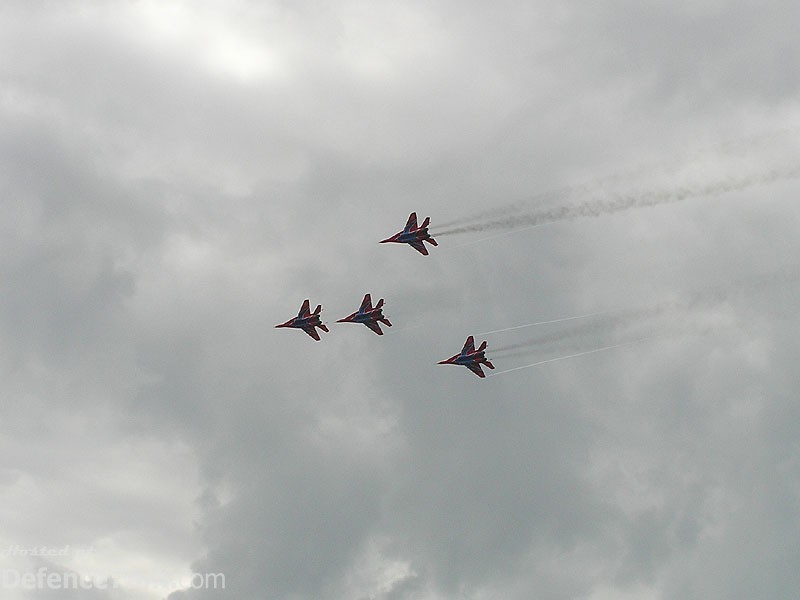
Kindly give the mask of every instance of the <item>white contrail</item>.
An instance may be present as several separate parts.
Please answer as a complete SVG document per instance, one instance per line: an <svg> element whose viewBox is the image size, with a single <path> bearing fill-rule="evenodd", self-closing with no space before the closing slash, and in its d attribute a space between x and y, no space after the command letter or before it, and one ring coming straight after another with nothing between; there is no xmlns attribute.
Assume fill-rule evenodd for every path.
<svg viewBox="0 0 800 600"><path fill-rule="evenodd" d="M553 222L610 215L632 209L649 207L680 202L693 198L715 196L730 192L739 191L755 186L769 184L780 180L800 177L800 165L791 165L737 178L732 177L708 183L689 185L672 190L656 191L646 191L638 193L617 194L575 204L566 205L488 220L466 225L453 227L431 234L435 236L441 236L472 232L525 229Z"/></svg>
<svg viewBox="0 0 800 600"><path fill-rule="evenodd" d="M665 336L653 336L630 341L578 353L536 362L531 364L525 365L488 374L488 376L495 376L504 374L523 369L529 368L540 365L559 361L586 355L617 348L658 338Z"/></svg>
<svg viewBox="0 0 800 600"><path fill-rule="evenodd" d="M389 334L393 334L403 332L410 330L415 329L422 327L425 323L418 323L410 325L400 328L395 327L385 330L385 333Z"/></svg>
<svg viewBox="0 0 800 600"><path fill-rule="evenodd" d="M610 311L604 311L580 315L560 318L550 320L542 321L511 327L484 332L475 334L478 336L488 335L503 332L521 329L547 324L562 322L579 319L608 314L614 312L609 310Z"/></svg>
<svg viewBox="0 0 800 600"><path fill-rule="evenodd" d="M532 225L517 229L510 230L473 240L451 247L452 249L456 249L484 242L489 240L514 234L530 230L542 226L560 222L557 220L542 222Z"/></svg>
<svg viewBox="0 0 800 600"><path fill-rule="evenodd" d="M634 309L619 309L606 311L598 314L596 319L589 320L577 325L543 335L539 335L534 338L494 347L492 353L496 353L508 351L517 351L523 348L542 347L568 339L585 337L586 335L605 331L611 328L625 327L641 321L649 320L659 316L684 309L689 307L673 302L667 302L656 305Z"/></svg>
<svg viewBox="0 0 800 600"><path fill-rule="evenodd" d="M608 332L613 329L621 330L637 323L652 322L661 317L674 319L682 316L683 322L695 311L726 304L741 294L748 294L779 288L793 306L797 305L798 282L800 282L800 267L786 264L772 271L718 285L711 285L684 298L671 300L647 306L623 308L521 325L477 334L485 335L524 328L546 323L575 320L587 317L585 321L561 327L553 331L515 342L491 346L490 353L499 358L525 354L531 351L540 351L555 344L571 339L583 339L590 335ZM673 323L669 327L675 328L677 324Z"/></svg>
<svg viewBox="0 0 800 600"><path fill-rule="evenodd" d="M443 223L437 223L437 227L446 229L489 218L498 217L496 216L517 212L528 209L531 203L537 199L555 195L558 191L538 194L526 200L521 200L503 205L489 208L479 212Z"/></svg>
<svg viewBox="0 0 800 600"><path fill-rule="evenodd" d="M769 148L784 140L796 140L800 128L784 128L727 140L685 152L658 162L643 163L614 173L594 178L581 184L567 185L502 205L489 207L467 216L437 224L435 229L442 231L433 235L449 235L452 229L485 221L520 213L531 214L536 204L541 205L569 197L592 195L602 188L606 189L654 173L660 173L674 179L674 175L687 166L710 157L740 157L760 148ZM468 245L510 233L506 232L495 236L490 236L464 245ZM520 231L531 227L515 230Z"/></svg>

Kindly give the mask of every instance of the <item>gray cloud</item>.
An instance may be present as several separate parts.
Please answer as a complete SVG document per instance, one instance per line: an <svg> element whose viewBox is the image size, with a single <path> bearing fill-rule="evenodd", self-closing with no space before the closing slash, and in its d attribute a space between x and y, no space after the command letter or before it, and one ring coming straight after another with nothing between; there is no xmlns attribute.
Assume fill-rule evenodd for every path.
<svg viewBox="0 0 800 600"><path fill-rule="evenodd" d="M796 357L796 284L790 264L797 254L796 181L780 169L794 166L797 123L794 6L706 2L659 8L614 1L596 5L410 3L404 6L241 2L230 3L4 4L0 48L9 59L0 68L0 179L5 209L0 216L0 362L3 378L0 544L69 544L76 552L54 568L161 579L188 571L226 573L227 597L356 599L633 597L693 598L782 597L796 589ZM704 336L678 335L485 380L435 362L457 351L469 333L567 315L645 306L644 314L545 331L547 351L597 347L663 327L674 332L673 306L681 319L692 314ZM434 228L460 227L472 217L521 219L563 206L589 208L587 192L606 213L458 248L446 235L430 257L376 241L398 230L412 210L431 216ZM293 315L305 297L322 304L332 331L320 342L271 326ZM385 297L392 335L332 323L354 310L364 293ZM165 595L130 586L110 596L150 600ZM172 588L175 599L220 598L219 592ZM535 337L524 330L503 335L497 346ZM654 204L648 211L627 210L633 197ZM718 202L676 202L713 191ZM507 356L503 369L531 360Z"/></svg>

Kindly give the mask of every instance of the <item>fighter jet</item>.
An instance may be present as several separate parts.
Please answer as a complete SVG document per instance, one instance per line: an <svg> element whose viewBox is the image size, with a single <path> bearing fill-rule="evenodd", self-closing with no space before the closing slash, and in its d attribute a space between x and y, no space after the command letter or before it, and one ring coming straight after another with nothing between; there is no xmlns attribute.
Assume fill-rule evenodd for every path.
<svg viewBox="0 0 800 600"><path fill-rule="evenodd" d="M315 340L320 342L320 337L315 328L318 328L325 332L329 332L327 326L321 322L320 315L323 306L318 305L313 313L310 312L310 306L309 301L307 298L303 303L297 316L284 323L274 326L277 328L281 328L285 327L301 329Z"/></svg>
<svg viewBox="0 0 800 600"><path fill-rule="evenodd" d="M347 317L340 319L336 322L347 322L362 323L378 335L384 335L380 327L380 321L389 327L393 326L388 319L383 316L382 307L384 303L384 299L380 299L376 305L372 308L371 298L371 294L366 294L358 311L353 313Z"/></svg>
<svg viewBox="0 0 800 600"><path fill-rule="evenodd" d="M423 242L426 241L434 246L438 245L428 232L428 226L430 221L430 217L426 217L421 226L417 227L417 217L415 212L412 212L409 217L404 230L387 239L383 240L378 243L407 243L423 255L428 255L429 253Z"/></svg>
<svg viewBox="0 0 800 600"><path fill-rule="evenodd" d="M471 334L467 339L461 352L444 361L439 361L439 364L449 364L465 366L481 378L486 377L480 365L485 364L490 370L495 368L491 362L485 357L486 341L484 341L476 351L474 345L474 339Z"/></svg>

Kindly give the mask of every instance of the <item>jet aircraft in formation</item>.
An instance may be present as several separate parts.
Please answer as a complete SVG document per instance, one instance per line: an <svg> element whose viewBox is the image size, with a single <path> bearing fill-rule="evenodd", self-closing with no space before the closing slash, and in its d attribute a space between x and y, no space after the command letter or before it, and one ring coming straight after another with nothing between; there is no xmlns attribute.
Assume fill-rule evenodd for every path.
<svg viewBox="0 0 800 600"><path fill-rule="evenodd" d="M404 230L379 243L407 243L423 255L430 254L423 242L427 242L434 246L438 245L428 231L430 218L426 217L422 224L418 227L416 212L411 212ZM384 298L380 299L376 305L372 306L371 295L367 292L357 312L336 321L343 322L362 323L378 335L384 335L380 326L381 322L389 328L393 325L383 314ZM451 364L465 366L481 378L486 377L480 365L486 365L490 370L495 368L485 355L487 344L486 340L475 350L474 338L471 334L467 339L460 353L437 364ZM316 341L321 341L317 328L327 333L329 330L320 317L322 306L318 305L312 314L308 298L303 303L297 316L274 327L279 328L294 328L301 329Z"/></svg>
<svg viewBox="0 0 800 600"><path fill-rule="evenodd" d="M388 327L392 326L389 320L383 315L382 308L384 301L382 297L373 308L371 301L371 296L369 293L365 295L359 310L344 318L337 320L337 322L345 322L362 323L378 335L383 335L383 331L381 330L380 323L384 323Z"/></svg>
<svg viewBox="0 0 800 600"><path fill-rule="evenodd" d="M412 212L409 217L404 229L391 237L381 241L378 243L407 243L420 253L427 256L429 253L423 242L427 242L434 246L439 246L432 236L428 233L428 226L430 222L430 217L426 217L421 226L417 227L417 217L416 212Z"/></svg>
<svg viewBox="0 0 800 600"><path fill-rule="evenodd" d="M474 344L474 338L471 334L466 340L461 352L445 360L439 362L438 364L449 364L465 366L481 378L486 377L480 365L484 364L490 369L494 369L493 364L486 358L485 353L487 343L485 340L476 351Z"/></svg>
<svg viewBox="0 0 800 600"><path fill-rule="evenodd" d="M313 313L310 312L310 308L309 299L306 299L303 303L297 316L281 324L274 326L279 329L284 327L301 329L315 340L320 342L320 337L316 329L316 327L327 333L329 330L326 325L321 322L320 315L323 306L318 305Z"/></svg>

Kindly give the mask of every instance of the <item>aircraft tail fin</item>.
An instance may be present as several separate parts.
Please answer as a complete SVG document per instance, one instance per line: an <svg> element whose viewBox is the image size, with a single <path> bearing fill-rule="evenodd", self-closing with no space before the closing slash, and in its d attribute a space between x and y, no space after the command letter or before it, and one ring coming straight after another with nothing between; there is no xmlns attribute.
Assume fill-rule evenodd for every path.
<svg viewBox="0 0 800 600"><path fill-rule="evenodd" d="M487 346L487 342L485 341L484 340L478 348L477 351L480 352L485 350Z"/></svg>
<svg viewBox="0 0 800 600"><path fill-rule="evenodd" d="M424 228L429 226L430 221L430 217L429 216L425 218L420 228Z"/></svg>
<svg viewBox="0 0 800 600"><path fill-rule="evenodd" d="M322 305L321 304L317 306L313 314L315 315L319 315L320 314L322 309Z"/></svg>
<svg viewBox="0 0 800 600"><path fill-rule="evenodd" d="M375 306L374 308L378 309L382 307L384 303L384 299L382 297Z"/></svg>

